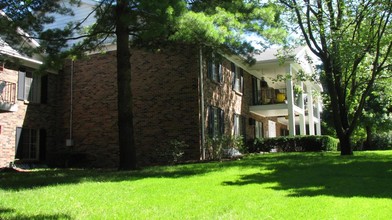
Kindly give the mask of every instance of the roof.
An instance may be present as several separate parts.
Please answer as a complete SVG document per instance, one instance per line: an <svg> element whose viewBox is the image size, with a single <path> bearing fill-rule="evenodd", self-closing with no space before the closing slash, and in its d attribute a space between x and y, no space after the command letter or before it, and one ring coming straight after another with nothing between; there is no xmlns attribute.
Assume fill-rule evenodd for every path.
<svg viewBox="0 0 392 220"><path fill-rule="evenodd" d="M257 62L270 62L279 60L279 58L284 57L290 59L294 59L297 55L301 53L302 50L305 50L306 47L302 46L300 46L290 50L286 51L281 48L267 48L264 52L257 54L256 53L253 57L256 61Z"/></svg>
<svg viewBox="0 0 392 220"><path fill-rule="evenodd" d="M19 51L7 43L4 39L0 37L0 54L12 57L26 61L29 63L36 64L41 64L43 63L39 60L24 55ZM28 39L29 35L20 28L17 28L16 32L21 35L24 36L24 41L25 45L27 45L31 47L38 47L39 43L33 39ZM12 21L1 9L0 11L0 16L2 16L11 21Z"/></svg>
<svg viewBox="0 0 392 220"><path fill-rule="evenodd" d="M26 56L22 54L13 48L0 37L0 54L1 54L16 58L26 61L36 64L42 64L42 61L37 60Z"/></svg>

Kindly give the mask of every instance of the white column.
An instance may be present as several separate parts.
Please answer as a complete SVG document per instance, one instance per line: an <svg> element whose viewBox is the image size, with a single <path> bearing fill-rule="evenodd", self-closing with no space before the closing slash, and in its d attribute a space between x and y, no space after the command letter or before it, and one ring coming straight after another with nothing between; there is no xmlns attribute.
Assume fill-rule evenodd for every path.
<svg viewBox="0 0 392 220"><path fill-rule="evenodd" d="M309 135L315 135L314 126L314 119L313 102L313 90L311 86L308 86L308 101L307 105L308 111L308 121L309 131Z"/></svg>
<svg viewBox="0 0 392 220"><path fill-rule="evenodd" d="M306 135L306 131L305 114L304 97L304 92L300 93L302 94L298 94L299 96L299 106L297 107L300 107L302 111L299 116L300 136L301 135ZM303 92L303 82L300 82L300 86L302 89Z"/></svg>
<svg viewBox="0 0 392 220"><path fill-rule="evenodd" d="M316 111L316 116L318 120L318 123L316 125L316 133L317 135L321 135L321 101L319 97L317 98Z"/></svg>
<svg viewBox="0 0 392 220"><path fill-rule="evenodd" d="M289 136L295 136L295 123L294 104L294 95L293 90L292 73L292 69L291 65L289 65L286 71L288 72L290 77L286 80L286 87L288 110L288 114L289 126L288 124L289 132Z"/></svg>

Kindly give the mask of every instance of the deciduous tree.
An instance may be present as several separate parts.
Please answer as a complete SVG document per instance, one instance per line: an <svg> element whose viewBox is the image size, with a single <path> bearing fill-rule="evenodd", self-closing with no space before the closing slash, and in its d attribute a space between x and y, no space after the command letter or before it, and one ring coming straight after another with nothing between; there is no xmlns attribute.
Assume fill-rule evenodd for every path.
<svg viewBox="0 0 392 220"><path fill-rule="evenodd" d="M358 0L354 1L342 0L306 0L302 1L292 0L278 0L278 2L288 9L287 18L291 18L292 27L299 30L304 40L315 55L319 57L322 62L326 81L326 90L329 96L333 115L333 120L336 133L340 141L342 155L352 155L351 137L363 114L363 110L375 84L391 66L392 34L392 2L388 0Z"/></svg>

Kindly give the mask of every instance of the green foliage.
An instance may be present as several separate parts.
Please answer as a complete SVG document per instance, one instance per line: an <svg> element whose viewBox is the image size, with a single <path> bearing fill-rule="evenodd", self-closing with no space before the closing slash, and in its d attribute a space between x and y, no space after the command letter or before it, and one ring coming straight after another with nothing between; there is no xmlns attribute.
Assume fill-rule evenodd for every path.
<svg viewBox="0 0 392 220"><path fill-rule="evenodd" d="M228 157L227 153L229 149L235 149L243 153L245 153L247 150L245 146L244 141L242 136L233 136L223 135L221 136L212 138L208 137L206 139L207 158L213 160L220 160L224 158Z"/></svg>
<svg viewBox="0 0 392 220"><path fill-rule="evenodd" d="M166 146L165 148L159 148L155 149L154 159L153 163L164 164L176 164L182 161L183 158L185 154L186 150L189 146L185 141L176 139L172 139L174 140L169 141Z"/></svg>
<svg viewBox="0 0 392 220"><path fill-rule="evenodd" d="M253 149L255 151L269 152L273 149L276 149L277 151L290 152L305 152L316 151L314 152L321 151L336 151L338 146L339 141L336 139L326 135L321 136L284 136L273 138L267 138L255 139Z"/></svg>
<svg viewBox="0 0 392 220"><path fill-rule="evenodd" d="M177 21L176 32L170 37L172 40L207 46L213 48L236 54L240 54L251 60L250 53L254 52L254 48L244 38L245 34L255 33L264 38L264 42L258 42L265 47L273 43L283 42L286 36L286 31L281 28L281 23L278 18L280 14L280 8L273 4L263 4L258 1L244 1L240 0L228 1L208 1L201 0L192 2L189 7L190 11L181 15Z"/></svg>
<svg viewBox="0 0 392 220"><path fill-rule="evenodd" d="M178 163L184 155L185 153L185 149L186 149L190 146L184 142L186 141L180 141L176 139L169 142L169 148L171 152L172 158L173 163Z"/></svg>
<svg viewBox="0 0 392 220"><path fill-rule="evenodd" d="M374 134L371 141L371 146L368 146L370 147L365 150L391 150L392 148L392 132L390 131L388 132L382 132Z"/></svg>
<svg viewBox="0 0 392 220"><path fill-rule="evenodd" d="M300 30L302 35L302 39L309 47L315 55L319 57L323 64L322 77L324 81L325 90L330 99L331 110L333 114L332 118L336 133L342 143L342 154L353 154L350 144L352 136L362 118L366 103L369 99L374 87L381 79L391 75L392 35L392 1L376 0L352 1L345 0L333 2L329 1L317 1L317 5L306 1L284 0L276 0L286 8L288 13L286 15L293 31Z"/></svg>
<svg viewBox="0 0 392 220"><path fill-rule="evenodd" d="M392 88L391 86L392 80L388 75L386 70L382 79L381 77L375 84L367 100L360 123L361 126L370 126L374 132L381 132L392 129Z"/></svg>

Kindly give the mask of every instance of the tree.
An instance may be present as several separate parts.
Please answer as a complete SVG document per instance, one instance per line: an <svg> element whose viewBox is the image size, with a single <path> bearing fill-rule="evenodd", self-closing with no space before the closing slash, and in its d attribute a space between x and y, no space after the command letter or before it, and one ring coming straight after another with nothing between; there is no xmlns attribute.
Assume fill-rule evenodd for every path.
<svg viewBox="0 0 392 220"><path fill-rule="evenodd" d="M364 143L364 149L377 149L382 146L373 146L373 140L374 134L386 133L386 131L390 131L392 128L392 88L389 86L392 82L392 78L385 78L376 82L367 100L364 108L363 117L360 124L366 131L366 140Z"/></svg>
<svg viewBox="0 0 392 220"><path fill-rule="evenodd" d="M96 15L96 23L87 29L82 23L88 18L75 22L71 22L62 29L44 29L44 25L55 22L53 14L72 15L72 8L62 7L61 1L18 1L11 0L2 2L0 9L8 15L2 16L1 23L2 30L7 29L3 33L7 41L15 45L27 40L38 39L42 44L33 51L29 51L24 47L18 48L27 53L44 52L48 53L46 64L57 64L70 55L78 56L89 50L98 48L109 38L114 37L117 45L117 67L118 89L118 116L120 156L120 169L134 169L137 165L133 129L133 120L131 82L130 47L130 36L134 37L132 42L147 44L166 37L174 29L169 25L173 25L174 17L178 17L186 8L185 2L181 0L150 1L146 0L135 1L117 0L104 0L98 1L96 6L88 16ZM60 51L68 46L68 40L82 39L84 40L74 45L69 51ZM81 2L72 0L70 7ZM18 28L22 28L25 32L17 32Z"/></svg>
<svg viewBox="0 0 392 220"><path fill-rule="evenodd" d="M333 115L334 128L340 141L342 155L353 155L351 137L362 115L367 100L375 83L382 77L386 70L391 69L392 32L392 2L388 0L358 0L354 1L340 0L307 0L303 1L291 0L278 0L278 2L288 9L291 14L286 16L294 18L290 21L299 29L305 42L316 56L322 60L326 83L326 90L329 96Z"/></svg>
<svg viewBox="0 0 392 220"><path fill-rule="evenodd" d="M133 46L153 47L169 40L187 42L198 42L211 47L220 48L238 53L245 53L252 51L252 47L240 37L246 31L252 30L261 33L263 29L271 33L279 28L265 29L270 24L275 24L276 18L272 6L259 8L258 1L213 1L213 4L205 4L205 1L166 0L157 1L145 0L128 1L124 0L99 0L90 15L95 14L96 23L88 28L83 26L84 19L78 22L70 23L62 30L44 30L40 21L44 23L55 22L50 15L46 16L45 12L52 13L72 13L58 5L58 0L55 5L50 5L43 1L38 1L37 5L31 1L24 1L23 7L27 9L21 13L17 1L10 0L0 8L13 14L8 22L17 21L12 28L29 26L22 21L27 18L28 23L38 27L34 29L26 29L29 36L25 35L22 37L39 39L42 43L42 50L51 54L49 63L56 63L53 58L59 60L71 54L79 55L85 51L96 49L108 39L114 39L117 46L118 114L120 157L120 169L132 169L137 166L136 153L136 147L134 142L131 82L131 71L130 54ZM65 53L58 53L60 48L66 46L69 39L83 39L83 41L75 45ZM39 11L44 19L38 20L34 16ZM50 7L58 8L60 10L54 10ZM245 13L237 13L241 9ZM274 33L282 34L280 30ZM248 19L249 23L242 23ZM236 3L231 5L230 2Z"/></svg>

